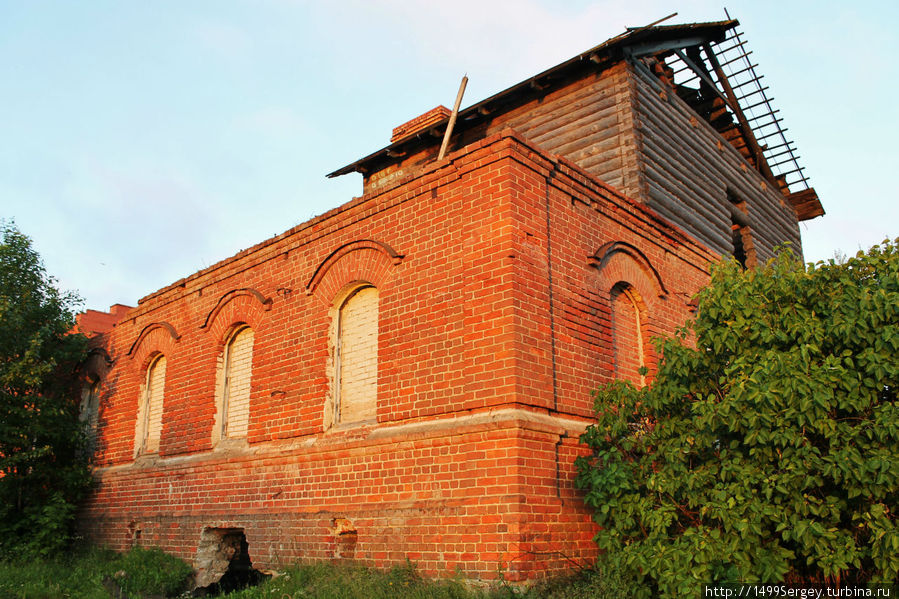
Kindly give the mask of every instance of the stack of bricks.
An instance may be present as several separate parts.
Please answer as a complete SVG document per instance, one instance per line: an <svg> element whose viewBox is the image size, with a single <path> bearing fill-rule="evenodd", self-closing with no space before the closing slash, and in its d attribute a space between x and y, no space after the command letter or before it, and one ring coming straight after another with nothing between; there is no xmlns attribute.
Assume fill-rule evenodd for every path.
<svg viewBox="0 0 899 599"><path fill-rule="evenodd" d="M448 119L451 114L451 110L441 105L393 129L391 139L391 143L393 143L407 139L426 130L432 126L444 120Z"/></svg>

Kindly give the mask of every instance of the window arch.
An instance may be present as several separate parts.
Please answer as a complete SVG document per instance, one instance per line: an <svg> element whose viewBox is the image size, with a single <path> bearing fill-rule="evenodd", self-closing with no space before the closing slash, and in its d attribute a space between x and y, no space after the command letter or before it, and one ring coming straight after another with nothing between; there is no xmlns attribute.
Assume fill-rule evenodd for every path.
<svg viewBox="0 0 899 599"><path fill-rule="evenodd" d="M647 365L646 354L646 341L644 332L645 310L642 299L632 285L620 281L611 289L611 324L613 344L613 369L615 378L628 381L641 387L646 385L645 369Z"/></svg>
<svg viewBox="0 0 899 599"><path fill-rule="evenodd" d="M166 369L166 359L164 355L158 353L150 362L146 371L138 417L136 442L136 454L147 453L158 453L161 435Z"/></svg>
<svg viewBox="0 0 899 599"><path fill-rule="evenodd" d="M333 350L334 354L333 397L334 410L333 419L334 423L353 423L375 420L377 415L377 404L379 301L378 289L373 286L364 284L350 289L343 300L338 305L334 321Z"/></svg>
<svg viewBox="0 0 899 599"><path fill-rule="evenodd" d="M233 330L225 344L220 363L219 380L219 398L215 431L216 441L231 438L246 438L248 429L254 336L253 329L245 325L239 325Z"/></svg>
<svg viewBox="0 0 899 599"><path fill-rule="evenodd" d="M84 429L88 443L87 448L88 454L93 454L95 448L98 435L99 405L99 397L100 379L97 375L92 375L87 378L82 387L81 400L79 412L79 419Z"/></svg>

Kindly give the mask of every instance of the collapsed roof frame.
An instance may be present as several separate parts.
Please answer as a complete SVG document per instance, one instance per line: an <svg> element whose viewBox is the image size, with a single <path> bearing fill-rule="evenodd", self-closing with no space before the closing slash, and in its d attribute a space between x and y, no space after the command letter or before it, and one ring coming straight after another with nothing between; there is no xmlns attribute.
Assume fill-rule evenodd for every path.
<svg viewBox="0 0 899 599"><path fill-rule="evenodd" d="M593 48L460 111L455 134L460 133L490 119L492 115L523 104L589 72L598 72L626 58L639 68L649 69L643 59L654 60L666 67L672 74L671 84L680 92L694 90L700 99L709 94L716 96L736 123L740 134L748 149L744 156L776 189L780 189L794 208L800 221L823 215L824 211L799 162L794 143L786 137L782 121L761 83L762 78L749 58L751 53L735 19L724 21L675 25L651 25L633 28ZM416 133L328 174L329 179L356 171L366 175L429 146L436 145L444 135L449 121L447 117Z"/></svg>

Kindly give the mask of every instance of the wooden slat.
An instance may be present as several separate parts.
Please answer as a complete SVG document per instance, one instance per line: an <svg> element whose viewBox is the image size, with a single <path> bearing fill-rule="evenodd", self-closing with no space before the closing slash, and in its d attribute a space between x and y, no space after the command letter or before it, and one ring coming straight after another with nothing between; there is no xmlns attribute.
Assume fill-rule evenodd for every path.
<svg viewBox="0 0 899 599"><path fill-rule="evenodd" d="M823 216L825 212L813 187L808 189L793 193L786 197L795 210L800 221L809 220L819 216Z"/></svg>

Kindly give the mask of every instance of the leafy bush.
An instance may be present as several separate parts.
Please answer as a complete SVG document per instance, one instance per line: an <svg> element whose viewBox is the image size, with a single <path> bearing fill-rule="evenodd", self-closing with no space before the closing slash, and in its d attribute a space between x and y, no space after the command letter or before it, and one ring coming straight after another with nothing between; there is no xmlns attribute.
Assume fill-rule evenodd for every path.
<svg viewBox="0 0 899 599"><path fill-rule="evenodd" d="M699 294L697 319L674 338L659 342L661 361L654 383L640 391L622 382L596 391L597 422L583 436L593 455L578 460L578 482L602 529L595 539L612 563L652 586L664 596L698 596L701 584L714 581L815 582L893 582L899 575L899 403L899 252L896 242L887 242L840 264L833 261L804 266L787 251L763 268L743 272L733 260L714 267L710 285Z"/></svg>

